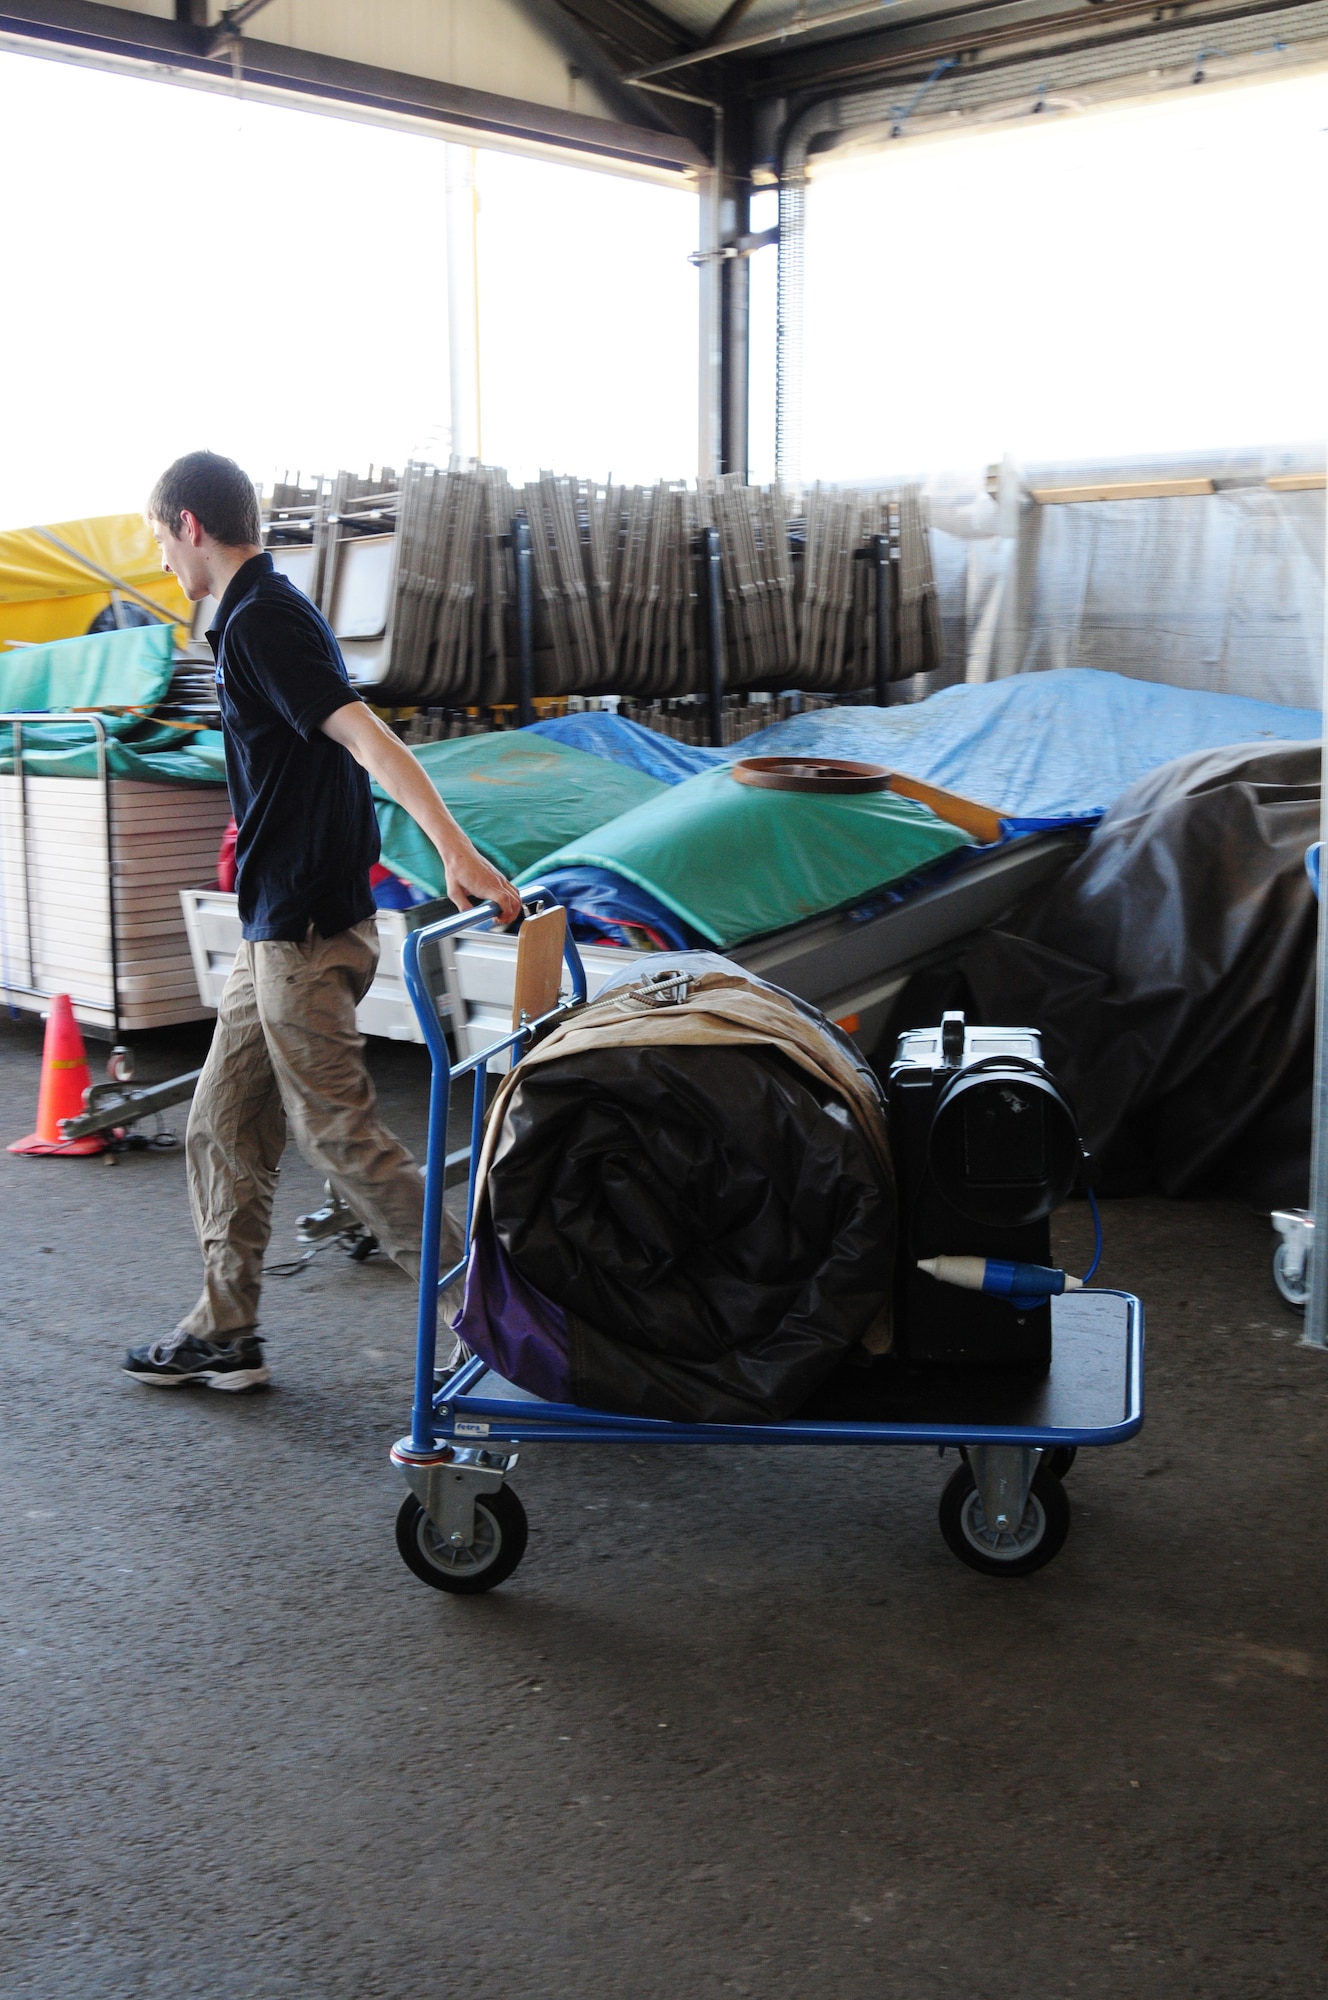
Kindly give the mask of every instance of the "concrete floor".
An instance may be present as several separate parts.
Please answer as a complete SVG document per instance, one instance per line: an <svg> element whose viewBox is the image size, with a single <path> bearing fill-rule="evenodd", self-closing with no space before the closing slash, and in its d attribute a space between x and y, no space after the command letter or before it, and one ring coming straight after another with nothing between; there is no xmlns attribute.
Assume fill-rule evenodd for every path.
<svg viewBox="0 0 1328 2000"><path fill-rule="evenodd" d="M178 1152L79 1162L0 1155L4 1261L0 1483L0 1994L5 1998L475 1996L475 2000L646 2000L752 1994L779 2000L1055 2000L1055 1996L1320 1996L1328 1984L1323 1483L1328 1456L1328 1360L1297 1347L1299 1327L1271 1290L1267 1225L1231 1204L1111 1204L1103 1279L1139 1290L1150 1314L1149 1419L1139 1440L1074 1468L1072 1537L1055 1564L1024 1582L993 1583L960 1567L939 1539L934 1509L947 1470L931 1453L530 1451L515 1480L532 1520L525 1565L492 1597L452 1600L415 1582L396 1556L391 1525L403 1491L386 1449L405 1426L412 1340L410 1287L392 1268L323 1255L304 1276L270 1282L264 1317L276 1387L264 1397L146 1393L115 1372L122 1345L167 1329L195 1294L197 1267ZM0 1137L30 1130L39 1073L36 1029L0 1026ZM394 1126L415 1145L422 1138L426 1068L419 1051L375 1045L374 1065ZM278 1196L278 1249L319 1185L292 1154ZM185 1067L198 1037L144 1038L142 1068ZM1066 1255L1082 1256L1087 1218L1075 1211L1062 1232Z"/></svg>

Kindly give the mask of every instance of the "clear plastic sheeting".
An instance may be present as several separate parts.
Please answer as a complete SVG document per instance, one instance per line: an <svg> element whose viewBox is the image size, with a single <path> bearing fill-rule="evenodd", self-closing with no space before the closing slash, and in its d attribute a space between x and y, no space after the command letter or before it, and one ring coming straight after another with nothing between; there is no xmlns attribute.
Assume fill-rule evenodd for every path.
<svg viewBox="0 0 1328 2000"><path fill-rule="evenodd" d="M1148 463L1019 467L1007 460L992 483L936 482L928 493L947 657L971 683L1067 667L1088 667L1189 689L1250 696L1295 707L1319 706L1323 659L1325 495L1321 484L1295 485L1322 478L1322 457L1300 450ZM1114 488L1187 485L1196 490L1104 499L1065 496Z"/></svg>

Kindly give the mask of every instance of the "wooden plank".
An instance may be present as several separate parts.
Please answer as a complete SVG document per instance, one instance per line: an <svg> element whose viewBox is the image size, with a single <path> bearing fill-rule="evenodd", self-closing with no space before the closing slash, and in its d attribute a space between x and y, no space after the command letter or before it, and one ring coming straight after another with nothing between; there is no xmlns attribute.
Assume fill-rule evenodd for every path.
<svg viewBox="0 0 1328 2000"><path fill-rule="evenodd" d="M556 905L524 919L518 938L517 962L512 1012L512 1027L519 1027L523 1019L534 1020L549 1012L557 1003L561 982L567 911L562 906Z"/></svg>
<svg viewBox="0 0 1328 2000"><path fill-rule="evenodd" d="M1216 488L1213 479L1208 477L1193 477L1134 481L1088 485L1047 486L1031 489L1032 498L1041 505L1180 497L1200 497L1214 495Z"/></svg>

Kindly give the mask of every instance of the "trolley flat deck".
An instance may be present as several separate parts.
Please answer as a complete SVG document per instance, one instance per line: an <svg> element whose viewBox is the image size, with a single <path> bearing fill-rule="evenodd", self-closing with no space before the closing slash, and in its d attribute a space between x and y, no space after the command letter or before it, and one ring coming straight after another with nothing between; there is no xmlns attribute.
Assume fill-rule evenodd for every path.
<svg viewBox="0 0 1328 2000"><path fill-rule="evenodd" d="M1143 1311L1138 1300L1124 1292L1084 1290L1052 1300L1053 1354L1049 1374L1036 1381L891 1368L888 1359L865 1371L841 1371L795 1419L767 1424L688 1424L598 1412L550 1402L508 1382L478 1359L467 1362L437 1393L434 1439L468 1445L484 1440L499 1448L542 1442L788 1445L1016 1445L1043 1448L1116 1444L1136 1434L1143 1421Z"/></svg>

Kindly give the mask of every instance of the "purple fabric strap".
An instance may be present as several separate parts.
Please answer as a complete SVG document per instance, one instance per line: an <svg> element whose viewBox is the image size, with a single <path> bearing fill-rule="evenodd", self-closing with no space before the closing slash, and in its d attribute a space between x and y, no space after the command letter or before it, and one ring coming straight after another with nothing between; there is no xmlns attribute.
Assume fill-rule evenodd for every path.
<svg viewBox="0 0 1328 2000"><path fill-rule="evenodd" d="M463 1307L453 1326L469 1348L506 1380L549 1401L569 1402L568 1338L563 1310L524 1280L507 1258L486 1214L477 1228L471 1247Z"/></svg>

